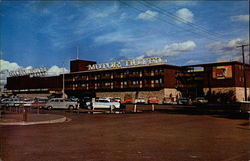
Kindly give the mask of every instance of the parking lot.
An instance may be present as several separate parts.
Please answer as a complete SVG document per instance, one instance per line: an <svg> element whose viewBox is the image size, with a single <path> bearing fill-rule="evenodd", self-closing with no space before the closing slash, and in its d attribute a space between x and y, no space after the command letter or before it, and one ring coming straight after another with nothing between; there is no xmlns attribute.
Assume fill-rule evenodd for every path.
<svg viewBox="0 0 250 161"><path fill-rule="evenodd" d="M124 114L105 114L101 113L95 114L67 112L63 110L41 110L39 114L46 113L50 113L62 115L69 118L67 122L55 124L36 125L24 126L0 126L0 158L5 161L40 161L50 161L55 160L66 161L70 160L91 161L165 161L191 161L195 160L208 161L250 161L250 127L247 118L235 116L229 113L214 113L205 111L198 111L192 107L171 106L163 105L156 106L153 113L150 105L139 105L137 114L128 111L133 111L134 107L132 104L127 107L128 112Z"/></svg>

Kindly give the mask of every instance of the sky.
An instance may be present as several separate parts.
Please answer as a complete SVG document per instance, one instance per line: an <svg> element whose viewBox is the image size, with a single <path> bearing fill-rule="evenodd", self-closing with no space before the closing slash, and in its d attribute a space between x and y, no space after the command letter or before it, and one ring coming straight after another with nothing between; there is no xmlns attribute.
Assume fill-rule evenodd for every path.
<svg viewBox="0 0 250 161"><path fill-rule="evenodd" d="M242 44L249 44L249 6L248 1L243 0L213 1L209 0L201 1L169 1L165 0L151 1L125 1L121 0L97 1L65 1L61 0L45 1L24 1L2 0L0 3L0 41L0 85L6 84L7 70L11 71L19 69L29 69L33 68L46 67L48 71L48 75L57 75L65 71L69 72L69 61L78 57L79 59L96 61L98 63L109 62L121 60L157 56L163 56L167 60L167 64L176 65L184 65L208 63L222 61L242 60L240 48L235 47ZM244 52L249 53L249 47ZM248 62L248 55L246 59Z"/></svg>

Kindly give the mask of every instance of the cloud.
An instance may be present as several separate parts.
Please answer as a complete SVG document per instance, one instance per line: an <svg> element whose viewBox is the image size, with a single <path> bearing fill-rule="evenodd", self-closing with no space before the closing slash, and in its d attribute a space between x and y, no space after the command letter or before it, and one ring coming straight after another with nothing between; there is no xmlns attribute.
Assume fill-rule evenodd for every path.
<svg viewBox="0 0 250 161"><path fill-rule="evenodd" d="M118 11L119 7L118 5L114 5L114 6L108 8L101 12L95 12L97 13L93 16L96 18L102 18L107 17L112 14Z"/></svg>
<svg viewBox="0 0 250 161"><path fill-rule="evenodd" d="M17 64L18 63L6 61L4 60L0 60L0 68L1 66L0 71L0 86L4 86L7 82L8 71L12 71L17 70L21 68L22 67Z"/></svg>
<svg viewBox="0 0 250 161"><path fill-rule="evenodd" d="M240 38L236 38L234 39L233 39L227 42L228 43L223 43L219 41L206 45L205 48L209 49L217 54L223 54L234 53L240 50L236 47L243 44L249 44L249 39L245 38L245 39Z"/></svg>
<svg viewBox="0 0 250 161"><path fill-rule="evenodd" d="M249 15L239 15L237 16L231 16L231 20L234 21L248 22L249 22Z"/></svg>
<svg viewBox="0 0 250 161"><path fill-rule="evenodd" d="M244 44L249 44L249 40L248 38L242 39L244 38L236 38L224 43L219 41L211 44L206 45L205 48L209 49L212 52L216 55L218 55L220 56L216 58L216 61L242 61L241 48L237 48L237 46ZM245 54L246 58L247 61L248 59L248 54ZM246 51L246 48L245 49Z"/></svg>
<svg viewBox="0 0 250 161"><path fill-rule="evenodd" d="M149 20L154 20L156 16L157 17L158 16L158 12L154 12L154 11L147 10L146 12L140 13L137 17L138 19Z"/></svg>
<svg viewBox="0 0 250 161"><path fill-rule="evenodd" d="M113 32L111 33L106 34L96 37L94 40L95 42L101 44L106 44L116 42L130 42L136 40L136 39L133 35L129 34L128 34L125 32Z"/></svg>
<svg viewBox="0 0 250 161"><path fill-rule="evenodd" d="M216 60L217 62L230 61L241 61L242 59L242 57L238 55L231 56L227 55L226 56L222 56L217 58Z"/></svg>
<svg viewBox="0 0 250 161"><path fill-rule="evenodd" d="M10 71L19 69L20 68L21 68L17 63L13 62L6 61L4 60L0 60L0 66L1 66L0 70L1 72L6 70Z"/></svg>
<svg viewBox="0 0 250 161"><path fill-rule="evenodd" d="M16 63L15 62L11 62L4 60L0 60L0 67L1 65L0 72L0 87L3 87L7 82L8 72L11 71L26 69L33 69L33 67L31 66L25 67L25 68L21 66L20 66ZM48 76L53 76L62 74L64 71L64 73L68 73L69 71L65 68L59 68L59 67L55 65L51 67L47 70Z"/></svg>
<svg viewBox="0 0 250 161"><path fill-rule="evenodd" d="M61 68L55 65L53 66L47 70L48 76L52 76L59 75L64 73L68 73L69 71L65 68Z"/></svg>
<svg viewBox="0 0 250 161"><path fill-rule="evenodd" d="M176 11L176 16L181 17L179 18L183 19L184 24L185 23L192 22L194 21L194 15L190 10L186 8L181 8L183 9L178 9L180 10Z"/></svg>
<svg viewBox="0 0 250 161"><path fill-rule="evenodd" d="M198 60L190 60L185 63L187 64L197 64L201 62Z"/></svg>
<svg viewBox="0 0 250 161"><path fill-rule="evenodd" d="M165 47L161 50L150 50L146 51L146 55L149 56L177 56L183 53L194 50L194 49L196 46L195 42L191 41L185 41L187 42L179 43L174 43L169 45L165 45Z"/></svg>
<svg viewBox="0 0 250 161"><path fill-rule="evenodd" d="M120 16L120 20L123 20L127 18L127 13L122 13Z"/></svg>

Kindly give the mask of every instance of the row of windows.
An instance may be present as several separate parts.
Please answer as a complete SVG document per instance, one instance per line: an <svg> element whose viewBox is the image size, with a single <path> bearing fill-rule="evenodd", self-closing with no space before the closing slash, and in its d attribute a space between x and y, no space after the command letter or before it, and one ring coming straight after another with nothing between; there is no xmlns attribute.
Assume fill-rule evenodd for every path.
<svg viewBox="0 0 250 161"><path fill-rule="evenodd" d="M154 84L161 84L163 82L162 79L162 78L154 80L153 80L149 83ZM87 87L89 85L86 83L82 83L84 84L73 84L73 87L81 87L79 86L83 87ZM132 81L132 85L137 85L142 84L142 81L136 80L134 81ZM113 86L114 83L112 82L104 82L104 86ZM119 85L126 86L128 85L128 81L124 81ZM101 83L95 83L96 86L99 87L101 86Z"/></svg>
<svg viewBox="0 0 250 161"><path fill-rule="evenodd" d="M96 78L100 78L101 76L108 77L114 77L112 76L119 74L117 75L123 76L131 74L134 75L142 75L143 73L143 71L130 71L128 70L124 72L114 73L109 73L95 74L94 77ZM155 70L151 70L145 73L152 73L150 74L159 73L163 73L163 69L153 69ZM83 75L77 74L79 75L75 75L73 78L75 79L80 78L84 79L88 79L90 77L87 75Z"/></svg>

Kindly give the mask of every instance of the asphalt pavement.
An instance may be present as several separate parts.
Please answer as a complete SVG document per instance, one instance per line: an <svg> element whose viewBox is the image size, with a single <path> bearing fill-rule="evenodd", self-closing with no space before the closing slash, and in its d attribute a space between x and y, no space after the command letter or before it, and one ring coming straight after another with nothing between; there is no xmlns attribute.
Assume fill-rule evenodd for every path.
<svg viewBox="0 0 250 161"><path fill-rule="evenodd" d="M99 113L95 114L83 113L75 113L59 110L51 111L43 110L40 114L52 114L64 116L70 120L62 123L22 126L0 126L0 158L4 161L70 161L68 160L81 161L195 161L250 161L250 127L248 119L237 115L222 113L211 113L197 110L193 107L156 106L154 113L150 106L138 106L138 113L133 113L134 106L129 104L127 113L113 114L115 113Z"/></svg>

